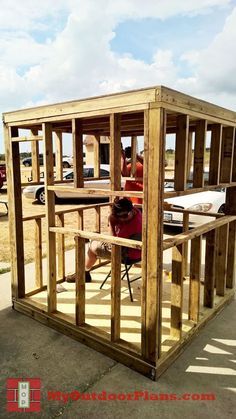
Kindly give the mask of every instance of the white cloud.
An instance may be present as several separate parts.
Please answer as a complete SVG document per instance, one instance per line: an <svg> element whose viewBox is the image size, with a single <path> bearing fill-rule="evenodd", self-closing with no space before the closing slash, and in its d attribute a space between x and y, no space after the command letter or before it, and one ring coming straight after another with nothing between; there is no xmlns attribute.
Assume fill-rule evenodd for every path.
<svg viewBox="0 0 236 419"><path fill-rule="evenodd" d="M192 70L191 78L181 77L178 65L174 60L172 51L157 49L150 64L124 53L119 55L111 51L111 41L114 36L118 23L127 19L139 19L147 17L166 19L171 16L204 13L210 13L213 8L220 7L228 8L231 0L170 0L146 0L144 5L143 0L86 0L59 0L55 1L43 0L39 3L35 0L7 1L0 0L1 13L0 18L1 37L0 42L0 95L1 111L39 104L84 97L93 95L154 85L162 84L211 100L216 99L224 104L233 103L232 88L235 94L235 65L233 52L236 39L236 14L235 9L229 16L221 33L202 51L187 51L180 57Z"/></svg>

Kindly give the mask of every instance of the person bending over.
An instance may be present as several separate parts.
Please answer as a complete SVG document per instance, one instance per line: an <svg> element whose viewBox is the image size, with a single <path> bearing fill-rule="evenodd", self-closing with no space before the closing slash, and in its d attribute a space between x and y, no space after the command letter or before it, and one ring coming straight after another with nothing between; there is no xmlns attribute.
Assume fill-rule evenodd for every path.
<svg viewBox="0 0 236 419"><path fill-rule="evenodd" d="M142 215L139 209L135 208L130 200L126 198L116 199L113 204L111 213L108 219L109 223L110 231L111 235L124 238L129 238L133 235L137 235L141 237L142 233ZM111 259L111 244L109 243L93 240L91 242L86 255L85 262L86 278L86 282L91 282L90 270L96 262L97 258ZM126 257L131 260L141 260L141 250L139 249L127 248L127 252Z"/></svg>

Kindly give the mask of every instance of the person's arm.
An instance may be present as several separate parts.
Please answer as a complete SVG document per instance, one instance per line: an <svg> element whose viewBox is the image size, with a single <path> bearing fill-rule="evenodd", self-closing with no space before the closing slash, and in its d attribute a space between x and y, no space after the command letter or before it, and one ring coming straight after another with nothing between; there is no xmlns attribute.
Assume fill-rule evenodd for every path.
<svg viewBox="0 0 236 419"><path fill-rule="evenodd" d="M143 164L143 156L142 156L139 154L137 154L136 158L138 162L141 162L139 163Z"/></svg>
<svg viewBox="0 0 236 419"><path fill-rule="evenodd" d="M115 229L116 223L117 225L117 221L113 214L110 214L108 218L109 227L109 231L111 235L116 236Z"/></svg>

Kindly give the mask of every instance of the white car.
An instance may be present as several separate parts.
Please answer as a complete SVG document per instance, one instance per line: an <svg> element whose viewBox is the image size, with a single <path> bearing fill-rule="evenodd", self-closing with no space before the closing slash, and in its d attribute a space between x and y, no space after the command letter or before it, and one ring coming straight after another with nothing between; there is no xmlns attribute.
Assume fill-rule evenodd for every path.
<svg viewBox="0 0 236 419"><path fill-rule="evenodd" d="M172 208L189 210L203 212L223 213L225 209L225 191L221 190L216 190L212 191L207 191L191 194L164 199L169 204L171 204ZM183 226L183 214L178 212L168 211L164 211L164 224L174 226ZM194 227L214 220L214 217L199 215L189 215L189 227ZM173 190L173 183L171 188L171 184L167 184L165 187L165 192Z"/></svg>
<svg viewBox="0 0 236 419"><path fill-rule="evenodd" d="M40 204L45 204L45 192L44 185L30 185L23 189L23 193L25 197L34 200L38 200ZM72 198L86 198L90 197L91 198L95 197L98 198L105 197L98 194L88 195L83 194L79 194L73 191L56 191L56 197L61 199ZM110 179L101 179L99 180L85 180L84 185L85 188L102 189L110 189ZM94 176L94 170L93 166L83 166L83 176L86 178ZM100 173L101 177L110 177L110 165L100 165ZM63 177L63 179L73 181L74 175L73 170L68 170ZM69 183L65 183L61 185L73 188L73 182Z"/></svg>

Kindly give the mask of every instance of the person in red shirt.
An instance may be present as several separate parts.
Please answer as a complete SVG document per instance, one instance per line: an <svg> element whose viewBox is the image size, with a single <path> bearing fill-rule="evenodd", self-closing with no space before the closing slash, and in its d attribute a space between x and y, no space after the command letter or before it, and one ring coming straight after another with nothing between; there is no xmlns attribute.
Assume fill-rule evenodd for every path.
<svg viewBox="0 0 236 419"><path fill-rule="evenodd" d="M108 219L110 228L111 235L124 238L130 238L133 236L140 237L141 241L142 231L142 215L139 209L135 208L130 200L126 198L116 199L113 204L111 213ZM111 259L111 244L109 243L93 240L90 244L85 260L86 282L91 282L91 277L89 271L96 262L97 258ZM125 250L125 256L127 260L137 261L141 259L141 249L125 248L121 248Z"/></svg>
<svg viewBox="0 0 236 419"><path fill-rule="evenodd" d="M136 163L135 178L131 180L126 180L124 190L129 191L143 191L143 157L137 154L136 159ZM131 163L127 163L127 162L126 158L130 158L131 156L131 147L126 147L126 149L121 151L121 172L122 176L126 177L130 177L131 173ZM138 204L142 204L142 198L134 197L130 197L132 198L129 198L132 202Z"/></svg>

